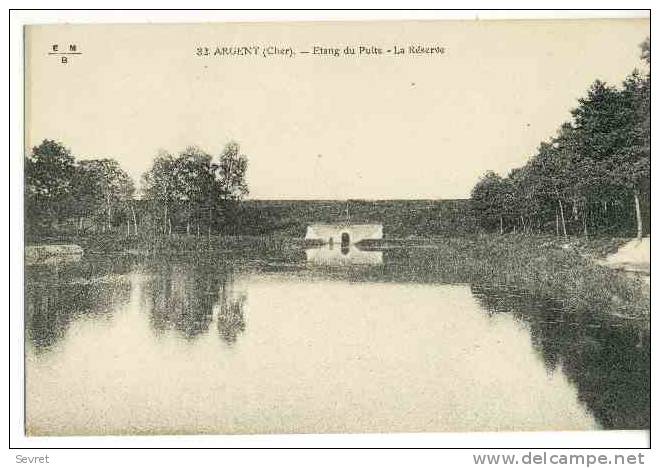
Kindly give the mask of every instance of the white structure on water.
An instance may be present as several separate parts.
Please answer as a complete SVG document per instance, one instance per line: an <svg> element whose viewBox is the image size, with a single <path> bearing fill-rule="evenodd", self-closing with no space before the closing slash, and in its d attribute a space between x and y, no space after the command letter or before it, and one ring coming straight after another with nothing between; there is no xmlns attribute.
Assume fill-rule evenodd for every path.
<svg viewBox="0 0 660 468"><path fill-rule="evenodd" d="M383 239L383 228L382 224L347 224L313 224L308 226L305 239L310 240L318 240L328 244L347 245L355 244L363 240L372 239Z"/></svg>

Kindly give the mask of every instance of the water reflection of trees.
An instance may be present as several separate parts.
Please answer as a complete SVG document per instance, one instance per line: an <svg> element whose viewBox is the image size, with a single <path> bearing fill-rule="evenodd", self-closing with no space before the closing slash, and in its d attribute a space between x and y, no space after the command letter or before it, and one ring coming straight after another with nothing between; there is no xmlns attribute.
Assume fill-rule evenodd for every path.
<svg viewBox="0 0 660 468"><path fill-rule="evenodd" d="M118 305L127 303L130 297L130 282L126 275L132 268L131 259L119 259L113 258L112 261L105 259L66 264L41 265L26 267L25 274L25 337L35 348L39 352L49 349L64 337L69 327L76 319L87 316L94 316L98 318L109 317Z"/></svg>
<svg viewBox="0 0 660 468"><path fill-rule="evenodd" d="M649 429L650 422L650 332L635 322L610 316L594 311L590 314L576 314L565 308L558 301L546 300L503 286L473 284L472 292L489 314L510 313L529 326L533 345L542 357L549 372L554 372L559 367L576 386L580 400L584 402L602 426L608 429Z"/></svg>
<svg viewBox="0 0 660 468"><path fill-rule="evenodd" d="M226 281L223 285L218 314L218 331L220 336L226 343L231 345L236 342L237 336L245 330L244 304L246 297L244 294L236 294L233 290L233 281Z"/></svg>
<svg viewBox="0 0 660 468"><path fill-rule="evenodd" d="M180 332L187 338L192 338L207 331L212 320L213 306L217 300L217 288L213 279L200 268L194 266L178 265L167 262L158 266L157 270L148 287L148 298L151 302L151 324L155 330L160 331L174 329Z"/></svg>
<svg viewBox="0 0 660 468"><path fill-rule="evenodd" d="M132 277L128 273L137 270L147 273L148 279L142 283L140 301L149 311L149 318L152 328L158 332L174 329L189 340L207 332L216 313L218 336L228 344L234 344L246 326L244 309L247 296L235 290L233 269L230 264L198 261L185 263L167 260L143 263L127 257L116 258L93 258L70 264L39 265L26 267L25 296L25 336L38 352L47 350L64 338L71 324L80 317L93 316L99 321L111 317L114 311L131 300Z"/></svg>
<svg viewBox="0 0 660 468"><path fill-rule="evenodd" d="M160 332L167 330L176 330L189 339L208 332L214 313L217 313L219 336L229 344L235 343L238 335L245 330L244 308L245 296L237 294L233 291L234 277L232 267L228 264L211 264L203 262L188 264L172 262L162 262L153 267L153 277L147 286L145 295L150 304L150 318L153 329Z"/></svg>

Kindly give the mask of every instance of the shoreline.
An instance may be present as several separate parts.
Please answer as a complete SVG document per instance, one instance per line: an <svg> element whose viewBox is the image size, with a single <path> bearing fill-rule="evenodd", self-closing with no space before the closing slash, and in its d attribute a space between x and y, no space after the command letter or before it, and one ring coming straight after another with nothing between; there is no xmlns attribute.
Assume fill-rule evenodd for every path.
<svg viewBox="0 0 660 468"><path fill-rule="evenodd" d="M570 309L580 313L604 313L647 321L650 317L650 281L622 270L611 258L621 258L620 250L631 242L624 238L564 239L550 236L500 235L486 234L456 237L448 237L393 239L363 242L358 247L364 250L382 250L387 262L375 268L383 268L403 280L433 281L438 280L490 283L519 288L539 297L560 298ZM228 260L251 260L270 256L283 264L299 264L304 261L304 250L320 244L286 236L214 236L208 237L182 236L159 238L123 238L116 236L79 238L76 243L81 246L87 255L122 254L145 256L177 257L181 255L197 258L219 255ZM635 250L637 260L644 255ZM58 244L62 244L64 239L57 239Z"/></svg>

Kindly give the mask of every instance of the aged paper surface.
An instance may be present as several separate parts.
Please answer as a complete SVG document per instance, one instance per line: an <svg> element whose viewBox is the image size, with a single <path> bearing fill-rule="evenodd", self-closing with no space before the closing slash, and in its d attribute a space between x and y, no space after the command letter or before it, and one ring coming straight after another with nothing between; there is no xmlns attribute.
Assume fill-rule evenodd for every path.
<svg viewBox="0 0 660 468"><path fill-rule="evenodd" d="M613 20L417 21L266 23L38 25L25 27L26 432L31 436L57 435L596 430L649 428L650 190L648 19Z"/></svg>

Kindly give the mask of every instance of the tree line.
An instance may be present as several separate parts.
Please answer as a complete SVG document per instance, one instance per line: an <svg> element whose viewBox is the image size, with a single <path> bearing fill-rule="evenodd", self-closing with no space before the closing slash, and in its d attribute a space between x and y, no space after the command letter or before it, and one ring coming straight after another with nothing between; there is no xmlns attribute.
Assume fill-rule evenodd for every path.
<svg viewBox="0 0 660 468"><path fill-rule="evenodd" d="M555 136L541 143L536 152L523 167L514 169L504 178L491 171L482 176L471 192L471 205L480 227L489 232L554 233L559 236L600 234L625 235L634 232L640 238L650 231L648 210L644 209L650 204L650 41L648 37L641 45L641 56L649 69L645 74L635 69L618 88L596 79L584 97L578 100L578 106L571 111L572 119L562 124Z"/></svg>
<svg viewBox="0 0 660 468"><path fill-rule="evenodd" d="M165 151L159 152L148 171L142 175L142 191L139 197L131 177L122 169L117 161L109 158L77 160L62 143L51 140L45 140L33 149L24 161L25 183L25 217L26 235L34 237L65 234L106 233L123 233L128 236L140 234L153 235L171 235L178 232L198 235L224 232L234 223L238 204L248 193L246 174L248 160L236 142L229 142L216 157L192 145L175 155Z"/></svg>

